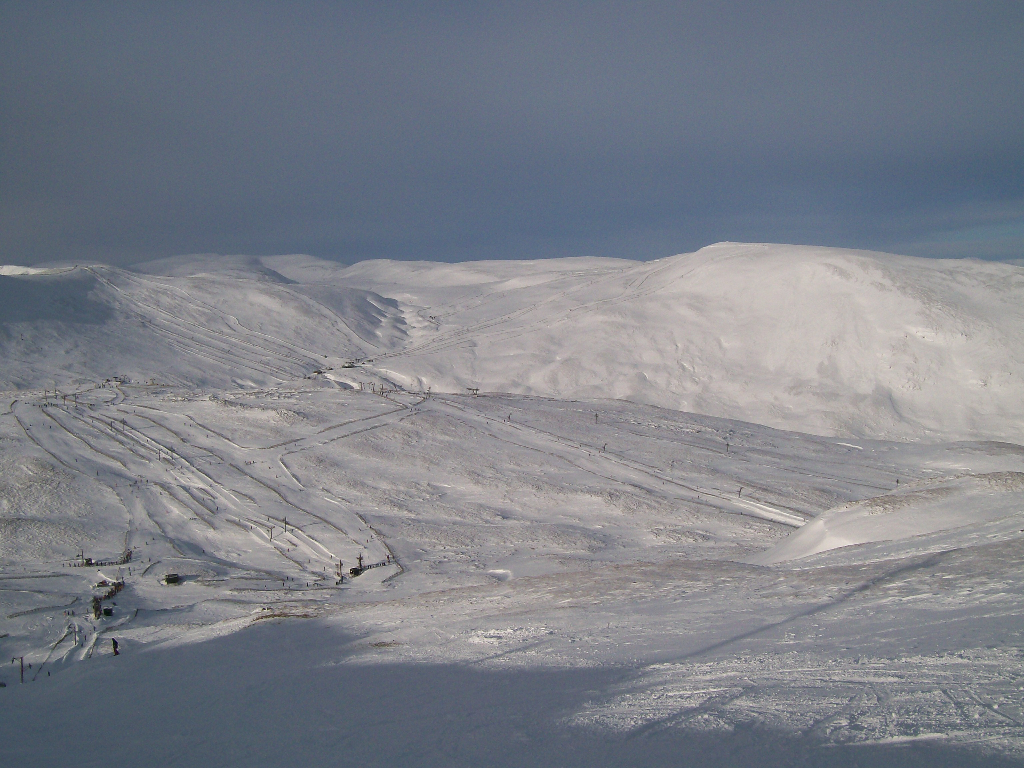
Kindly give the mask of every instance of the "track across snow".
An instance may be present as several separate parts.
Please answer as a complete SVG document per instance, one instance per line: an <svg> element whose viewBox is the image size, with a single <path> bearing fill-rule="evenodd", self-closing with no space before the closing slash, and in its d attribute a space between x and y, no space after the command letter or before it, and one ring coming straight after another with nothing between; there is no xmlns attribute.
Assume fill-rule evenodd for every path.
<svg viewBox="0 0 1024 768"><path fill-rule="evenodd" d="M1020 765L1024 759L1024 506L1022 270L1018 267L916 260L831 249L724 244L649 264L603 259L455 264L368 262L345 268L305 257L164 261L129 272L101 266L63 270L0 269L4 398L0 406L0 651L31 664L22 687L17 663L0 669L3 741L17 765L388 763L415 765ZM99 719L115 723L102 751L84 749Z"/></svg>

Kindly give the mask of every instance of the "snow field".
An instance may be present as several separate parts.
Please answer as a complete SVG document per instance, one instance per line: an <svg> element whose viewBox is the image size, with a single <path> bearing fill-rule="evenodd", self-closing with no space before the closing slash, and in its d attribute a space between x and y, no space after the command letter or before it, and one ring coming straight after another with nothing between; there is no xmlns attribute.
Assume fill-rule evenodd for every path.
<svg viewBox="0 0 1024 768"><path fill-rule="evenodd" d="M0 416L0 649L33 665L21 687L16 664L0 670L11 704L0 731L17 764L240 764L403 763L418 765L1018 765L1024 762L1023 477L1021 270L1007 265L933 262L830 249L722 244L648 264L602 259L456 264L369 262L345 268L304 257L168 260L131 272L98 266L48 272L0 269L4 408ZM96 752L79 749L95 730L95 712L119 712L119 737ZM121 581L124 589L102 601L112 615L93 617L91 600ZM349 576L360 555L370 571Z"/></svg>
<svg viewBox="0 0 1024 768"><path fill-rule="evenodd" d="M979 654L1011 671L1018 660L1021 567L1018 529L976 527L956 540L974 553L950 558L951 541L929 542L915 530L898 532L922 543L833 565L819 551L813 568L788 559L776 570L738 562L781 550L824 517L862 506L910 508L923 487L1014 488L1022 452L1004 443L905 444L823 438L617 401L573 402L519 396L381 395L303 385L206 397L139 386L103 387L80 394L78 405L18 398L3 419L11 453L41 464L75 467L93 501L104 488L119 500L96 505L90 518L97 531L108 530L104 555L119 552L126 532L135 557L122 567L65 568L78 554L74 541L6 563L4 573L5 649L27 650L35 675L57 672L56 686L74 661L94 662L108 653L111 636L130 654L238 636L244 645L251 626L287 618L322 617L319 632L354 638L318 663L469 666L498 670L616 669L616 684L572 709L549 713L569 733L600 733L613 740L666 732L718 739L738 728L755 726L824 744L880 744L942 732L950 750L959 744L1004 756L1019 754L1018 726L987 709L976 721L977 699L1002 702L1006 714L1024 701L1001 681L982 682L971 662L944 663L950 653ZM96 582L120 578L126 582L111 616L93 620L87 608ZM338 585L332 574L337 560L351 564L361 552L368 562L392 555L398 562ZM940 707L924 678L951 691ZM918 672L893 677L913 656ZM181 573L182 585L162 584L166 572Z"/></svg>

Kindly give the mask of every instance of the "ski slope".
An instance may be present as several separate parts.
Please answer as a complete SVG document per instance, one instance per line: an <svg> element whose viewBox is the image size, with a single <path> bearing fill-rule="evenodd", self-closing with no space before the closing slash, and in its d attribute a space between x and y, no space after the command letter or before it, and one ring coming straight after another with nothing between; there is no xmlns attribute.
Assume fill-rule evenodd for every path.
<svg viewBox="0 0 1024 768"><path fill-rule="evenodd" d="M1021 274L1018 266L917 260L838 250L726 244L650 263L597 259L451 264L367 262L345 268L306 257L166 259L129 271L103 266L0 269L3 398L0 402L0 650L29 664L23 686L17 663L0 669L4 751L17 765L402 763L414 765L1018 765L1024 762L1024 447L1020 446ZM98 718L114 721L103 749L88 749Z"/></svg>
<svg viewBox="0 0 1024 768"><path fill-rule="evenodd" d="M374 364L408 387L452 390L465 387L559 397L611 397L820 434L889 438L1019 438L1024 398L1024 271L1011 265L917 259L835 249L785 246L719 244L691 254L640 264L601 260L566 259L554 264L482 263L449 265L364 262L335 274L347 283L394 296L434 320L425 328L421 325L405 348L374 357ZM275 268L297 279L320 274L281 258Z"/></svg>
<svg viewBox="0 0 1024 768"><path fill-rule="evenodd" d="M1021 522L1020 516L1024 509L1024 474L1017 472L995 472L948 477L908 483L896 491L833 509L819 516L798 533L764 553L752 558L752 563L769 564L810 557L821 552L877 542L899 542L899 549L889 546L890 551L906 551L906 540L913 539L917 545L929 534L944 534L945 543L951 547L976 537L979 531L1010 530ZM935 547L937 536L931 536L929 543Z"/></svg>
<svg viewBox="0 0 1024 768"><path fill-rule="evenodd" d="M900 439L1018 439L1024 424L1024 270L1000 263L931 260L837 249L724 243L689 254L643 263L610 259L560 259L530 262L437 263L368 261L347 268L303 256L163 260L129 271L93 265L58 272L0 274L0 316L6 327L0 383L9 388L43 388L119 377L190 387L270 386L358 360L367 371L412 391L466 392L467 388L562 398L614 398L824 435Z"/></svg>

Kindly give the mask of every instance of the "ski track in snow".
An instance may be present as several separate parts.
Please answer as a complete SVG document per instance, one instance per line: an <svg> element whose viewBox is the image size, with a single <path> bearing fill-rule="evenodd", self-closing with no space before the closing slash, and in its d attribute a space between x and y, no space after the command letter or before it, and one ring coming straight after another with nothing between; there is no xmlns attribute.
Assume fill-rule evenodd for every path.
<svg viewBox="0 0 1024 768"><path fill-rule="evenodd" d="M48 353L7 358L8 409L0 415L0 648L33 664L23 691L12 665L0 677L22 704L0 729L8 742L57 697L112 671L111 637L138 681L161 677L157 660L196 649L280 667L292 676L398 675L399 686L427 669L524 681L551 675L604 676L567 699L538 682L535 717L518 713L485 756L470 752L465 729L435 712L438 737L458 746L424 752L415 764L520 764L502 744L535 739L541 754L568 739L608 744L607 764L681 764L650 751L666 739L703 745L709 764L734 764L708 746L746 734L778 749L777 764L854 764L870 753L882 764L1024 763L1024 452L1010 437L1023 417L1012 410L1021 328L1003 323L1008 354L987 373L993 413L1005 414L1005 430L948 402L951 377L938 368L892 399L908 416L887 426L860 393L835 395L840 422L795 416L793 425L856 424L835 436L783 430L736 417L767 413L735 392L703 416L665 405L693 395L667 385L631 400L597 396L585 370L577 383L523 374L520 361L501 368L500 355L588 359L619 355L604 371L612 382L628 364L652 382L664 357L644 368L645 347L589 349L568 342L595 323L633 323L644 303L679 299L679 286L762 252L752 245L644 265L590 260L578 270L554 262L517 275L502 265L357 265L347 270L300 259L266 260L276 272L326 291L336 281L364 315L340 316L337 300L254 277L219 304L215 292L235 279L133 274L101 266L52 273L2 272L11 280L93 279L88 299L109 301L126 349L45 346L68 332L65 319L11 324ZM863 254L822 256L834 270L897 286L916 267L903 261L883 269ZM281 631L315 639L307 656L281 661L251 639ZM913 294L970 327L972 306L954 313L938 270ZM17 751L19 764L53 764L70 756L60 741ZM425 705L394 702L393 716L411 727ZM813 409L819 380L788 391ZM94 616L90 604L116 582L124 587L101 602L112 614ZM402 742L366 724L368 736L400 752ZM828 271L793 262L812 283ZM413 688L410 701L433 698L432 689ZM310 744L297 746L307 760L323 758ZM101 338L82 326L81 344ZM945 356L933 346L909 354Z"/></svg>

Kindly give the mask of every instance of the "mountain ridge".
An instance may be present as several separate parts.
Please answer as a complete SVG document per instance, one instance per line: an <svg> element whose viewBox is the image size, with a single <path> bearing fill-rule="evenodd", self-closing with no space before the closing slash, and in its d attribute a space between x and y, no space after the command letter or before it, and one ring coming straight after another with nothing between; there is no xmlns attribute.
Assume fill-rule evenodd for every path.
<svg viewBox="0 0 1024 768"><path fill-rule="evenodd" d="M305 256L164 259L129 270L95 266L40 273L7 268L0 273L2 388L69 387L118 375L195 387L268 386L361 360L361 367L334 378L354 384L359 375L382 377L410 390L464 392L468 388L564 398L614 398L819 434L905 439L1022 439L1024 421L1024 268L1000 263L927 259L823 247L721 243L694 252L646 262L599 258L443 263L378 260L345 266ZM36 310L26 315L26 295Z"/></svg>

